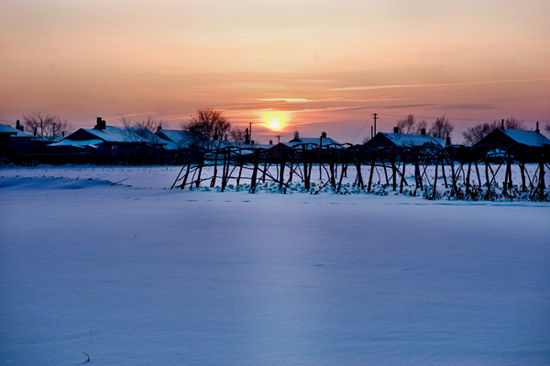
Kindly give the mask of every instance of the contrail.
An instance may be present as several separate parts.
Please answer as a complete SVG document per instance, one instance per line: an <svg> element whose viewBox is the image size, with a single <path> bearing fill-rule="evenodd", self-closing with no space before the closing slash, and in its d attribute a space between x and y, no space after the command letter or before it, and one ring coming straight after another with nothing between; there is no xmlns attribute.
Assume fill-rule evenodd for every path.
<svg viewBox="0 0 550 366"><path fill-rule="evenodd" d="M550 80L550 78L538 78L536 79L526 79L504 80L477 81L471 82L442 83L434 84L406 84L386 85L364 86L351 87L333 88L326 90L333 91L341 91L364 90L374 90L378 89L399 88L411 88L430 87L453 86L467 85L486 84L508 83L527 82L546 81Z"/></svg>

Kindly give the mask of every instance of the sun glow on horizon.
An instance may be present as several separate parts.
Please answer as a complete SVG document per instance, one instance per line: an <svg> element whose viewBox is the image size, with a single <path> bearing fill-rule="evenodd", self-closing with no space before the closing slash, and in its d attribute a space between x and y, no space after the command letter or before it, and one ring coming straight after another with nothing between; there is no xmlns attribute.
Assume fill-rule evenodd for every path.
<svg viewBox="0 0 550 366"><path fill-rule="evenodd" d="M291 119L288 113L280 111L269 111L261 113L261 120L265 123L263 123L265 127L271 130L276 131L282 130L288 123Z"/></svg>
<svg viewBox="0 0 550 366"><path fill-rule="evenodd" d="M269 128L276 130L280 129L281 125L280 120L277 118L272 118L269 123Z"/></svg>

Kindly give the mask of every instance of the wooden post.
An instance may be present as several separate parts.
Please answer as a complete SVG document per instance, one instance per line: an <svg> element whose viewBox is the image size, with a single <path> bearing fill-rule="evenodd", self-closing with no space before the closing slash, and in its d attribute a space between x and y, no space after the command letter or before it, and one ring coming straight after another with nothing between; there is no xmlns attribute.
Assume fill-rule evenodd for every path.
<svg viewBox="0 0 550 366"><path fill-rule="evenodd" d="M466 179L466 196L469 196L470 194L470 175L472 162L470 160L468 164L468 169Z"/></svg>
<svg viewBox="0 0 550 366"><path fill-rule="evenodd" d="M228 148L224 150L223 155L222 178L221 187L221 192L224 192L226 186L227 180L227 176L229 161L228 155L229 148Z"/></svg>
<svg viewBox="0 0 550 366"><path fill-rule="evenodd" d="M375 167L376 154L374 153L373 152L371 167L369 175L368 187L367 191L371 193L372 179Z"/></svg>
<svg viewBox="0 0 550 366"><path fill-rule="evenodd" d="M502 194L504 194L506 196L508 193L508 169L510 166L510 165L507 158L506 161L506 169L504 172L504 187L502 187Z"/></svg>
<svg viewBox="0 0 550 366"><path fill-rule="evenodd" d="M420 174L419 161L418 152L416 152L415 157L415 176L416 186L417 190L419 187L422 191L423 189L423 183L421 173Z"/></svg>
<svg viewBox="0 0 550 366"><path fill-rule="evenodd" d="M337 188L337 192L339 193L341 188L342 181L344 176L343 172L345 171L343 169L340 175L340 177ZM348 163L343 163L345 164L342 169L348 168L347 167Z"/></svg>
<svg viewBox="0 0 550 366"><path fill-rule="evenodd" d="M303 170L303 175L305 188L308 192L310 189L310 182L311 166L308 167L307 156L307 151L304 144L303 146L302 144L302 148ZM309 171L308 173L308 169L309 167Z"/></svg>
<svg viewBox="0 0 550 366"><path fill-rule="evenodd" d="M403 187L405 179L405 171L406 163L404 158L402 164L403 164L401 177L400 188L400 193L404 192L403 191Z"/></svg>
<svg viewBox="0 0 550 366"><path fill-rule="evenodd" d="M214 187L216 183L217 169L218 154L218 150L216 149L214 165L214 173L211 182L210 187Z"/></svg>
<svg viewBox="0 0 550 366"><path fill-rule="evenodd" d="M199 188L201 180L201 176L204 163L204 155L202 155L200 162L198 175L196 183L196 188Z"/></svg>
<svg viewBox="0 0 550 366"><path fill-rule="evenodd" d="M329 163L330 177L331 185L335 190L336 188L336 177L335 164L333 156L332 149L327 148L327 152Z"/></svg>
<svg viewBox="0 0 550 366"><path fill-rule="evenodd" d="M258 169L259 163L259 151L256 151L254 154L254 165L253 172L251 180L250 189L249 193L255 193L257 176Z"/></svg>
<svg viewBox="0 0 550 366"><path fill-rule="evenodd" d="M184 189L189 175L191 164L192 163L188 163L186 172L184 176L183 181L180 187L182 189Z"/></svg>
<svg viewBox="0 0 550 366"><path fill-rule="evenodd" d="M446 177L444 162L445 159L442 156L441 161L441 166L442 174L444 181L444 185L447 190L448 186L448 185Z"/></svg>
<svg viewBox="0 0 550 366"><path fill-rule="evenodd" d="M522 186L522 191L525 192L526 190L525 170L525 167L523 163L519 163L520 170L521 174Z"/></svg>
<svg viewBox="0 0 550 366"><path fill-rule="evenodd" d="M389 179L386 168L385 161L384 162L383 158L381 153L380 160L383 166L386 180L386 184L389 185Z"/></svg>
<svg viewBox="0 0 550 366"><path fill-rule="evenodd" d="M454 161L451 157L450 167L451 165L452 183L451 192L450 196L454 196L455 193L456 195L457 189L457 183L456 185L457 180L457 176L455 172L454 165Z"/></svg>
<svg viewBox="0 0 550 366"><path fill-rule="evenodd" d="M544 162L542 156L539 161L539 189L540 191L539 196L541 200L544 198L545 180L545 167Z"/></svg>
<svg viewBox="0 0 550 366"><path fill-rule="evenodd" d="M293 162L291 159L290 164L289 178L288 183L291 183L293 179Z"/></svg>
<svg viewBox="0 0 550 366"><path fill-rule="evenodd" d="M171 188L172 190L178 181L179 179L179 178L185 167L185 165L183 165L179 173L178 174L178 175Z"/></svg>
<svg viewBox="0 0 550 366"><path fill-rule="evenodd" d="M359 159L359 161L355 163L357 171L357 180L356 178L357 185L361 188L359 189L364 189L364 184L362 176L361 166L361 162Z"/></svg>
<svg viewBox="0 0 550 366"><path fill-rule="evenodd" d="M393 191L396 191L397 189L397 170L395 162L396 161L396 157L395 148L392 148L392 154L390 162L391 163L392 173L392 185Z"/></svg>
<svg viewBox="0 0 550 366"><path fill-rule="evenodd" d="M478 181L478 183L480 187L482 186L480 174L478 167L477 161L474 162L477 175Z"/></svg>
<svg viewBox="0 0 550 366"><path fill-rule="evenodd" d="M284 172L286 163L284 158L283 157L280 161L280 167L279 184L279 190L283 190L282 189L284 182Z"/></svg>
<svg viewBox="0 0 550 366"><path fill-rule="evenodd" d="M437 189L438 169L438 160L436 157L435 164L435 174L433 188L432 199L436 199Z"/></svg>

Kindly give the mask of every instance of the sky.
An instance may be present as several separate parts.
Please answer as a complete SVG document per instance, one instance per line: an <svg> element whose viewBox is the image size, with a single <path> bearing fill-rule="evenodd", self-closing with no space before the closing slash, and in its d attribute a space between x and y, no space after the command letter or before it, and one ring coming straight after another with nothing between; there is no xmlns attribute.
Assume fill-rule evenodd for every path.
<svg viewBox="0 0 550 366"><path fill-rule="evenodd" d="M527 129L534 129L537 120L543 126L550 123L550 4L548 0L467 0L463 1L363 0L316 1L304 0L159 0L155 1L131 0L0 0L0 123L13 125L26 114L39 112L57 115L75 128L95 126L96 117L101 116L110 125L120 125L120 117L140 119L150 116L162 121L163 128L176 129L200 108L222 109L234 126L244 129L252 124L252 138L261 144L275 139L289 140L297 130L301 136L316 137L323 131L340 142L359 143L370 134L374 113L378 114L377 131L391 132L397 121L411 114L429 124L444 114L455 126L452 142L462 142L461 132L476 124L513 117L524 122Z"/></svg>

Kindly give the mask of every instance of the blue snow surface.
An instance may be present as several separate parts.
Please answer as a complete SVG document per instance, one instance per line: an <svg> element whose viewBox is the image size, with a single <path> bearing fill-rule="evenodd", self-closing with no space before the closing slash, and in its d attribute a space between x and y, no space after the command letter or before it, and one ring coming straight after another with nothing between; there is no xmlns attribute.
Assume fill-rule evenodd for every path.
<svg viewBox="0 0 550 366"><path fill-rule="evenodd" d="M549 365L550 359L550 205L546 203L427 201L419 197L358 195L260 194L170 190L149 185L155 178L131 176L132 186L117 183L129 172L95 171L96 177L64 178L66 171L33 171L25 176L0 173L0 365L83 365L89 353L92 365ZM175 179L175 174L157 174L160 180Z"/></svg>

